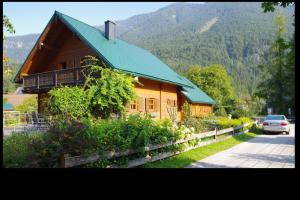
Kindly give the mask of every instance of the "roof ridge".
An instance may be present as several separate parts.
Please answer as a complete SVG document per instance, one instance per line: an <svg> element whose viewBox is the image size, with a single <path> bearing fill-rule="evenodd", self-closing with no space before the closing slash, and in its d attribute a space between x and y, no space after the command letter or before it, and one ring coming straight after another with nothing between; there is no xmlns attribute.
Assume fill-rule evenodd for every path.
<svg viewBox="0 0 300 200"><path fill-rule="evenodd" d="M55 9L55 14L62 15L66 16L74 20L84 24L98 31L103 34L103 32L99 29L84 22L70 16L60 12L56 10Z"/></svg>

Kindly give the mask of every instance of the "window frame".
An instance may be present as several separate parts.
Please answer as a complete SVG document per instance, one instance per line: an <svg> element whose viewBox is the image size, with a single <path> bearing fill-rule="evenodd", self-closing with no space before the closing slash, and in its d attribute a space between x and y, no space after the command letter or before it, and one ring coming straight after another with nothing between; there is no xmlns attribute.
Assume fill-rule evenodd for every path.
<svg viewBox="0 0 300 200"><path fill-rule="evenodd" d="M131 102L130 105L130 111L139 111L138 108L139 104L138 100L135 100ZM135 108L132 107L135 106Z"/></svg>
<svg viewBox="0 0 300 200"><path fill-rule="evenodd" d="M149 98L148 101L148 111L151 112L155 112L155 98Z"/></svg>

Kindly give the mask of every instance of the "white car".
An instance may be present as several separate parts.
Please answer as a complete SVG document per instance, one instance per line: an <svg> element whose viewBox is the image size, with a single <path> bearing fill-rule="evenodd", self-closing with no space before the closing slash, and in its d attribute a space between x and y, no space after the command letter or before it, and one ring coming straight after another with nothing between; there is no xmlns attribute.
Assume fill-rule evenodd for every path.
<svg viewBox="0 0 300 200"><path fill-rule="evenodd" d="M290 130L290 125L287 119L284 115L268 115L264 121L263 124L263 131L264 133L269 132L284 132L287 134L289 134Z"/></svg>

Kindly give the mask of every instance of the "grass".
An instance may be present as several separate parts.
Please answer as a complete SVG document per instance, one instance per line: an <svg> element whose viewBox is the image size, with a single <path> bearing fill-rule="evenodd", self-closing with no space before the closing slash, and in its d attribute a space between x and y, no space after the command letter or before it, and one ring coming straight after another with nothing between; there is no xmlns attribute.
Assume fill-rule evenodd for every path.
<svg viewBox="0 0 300 200"><path fill-rule="evenodd" d="M258 134L261 134L261 129L253 129L246 133L241 135L235 136L226 140L214 143L206 146L200 147L196 149L191 150L175 156L158 161L150 163L148 163L142 166L144 168L181 168L185 167L194 162L198 161L216 153L223 151L243 142L253 138Z"/></svg>

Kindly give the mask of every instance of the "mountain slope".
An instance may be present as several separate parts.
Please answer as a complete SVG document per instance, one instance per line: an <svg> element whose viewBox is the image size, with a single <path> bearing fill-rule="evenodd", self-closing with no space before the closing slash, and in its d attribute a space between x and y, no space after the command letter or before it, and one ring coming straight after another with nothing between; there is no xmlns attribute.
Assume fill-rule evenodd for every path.
<svg viewBox="0 0 300 200"><path fill-rule="evenodd" d="M275 13L263 13L260 3L256 2L252 3L234 3L208 3L202 4L178 3L165 7L154 12L135 16L123 21L117 21L117 37L126 41L137 45L149 50L180 73L186 71L190 65L199 65L206 66L212 64L222 64L232 76L234 81L234 85L239 93L250 93L254 90L256 84L260 79L257 65L265 61L266 57L266 52L276 33L275 17ZM21 62L23 61L37 38L37 35L26 35L23 41L22 37L9 37L4 46L8 56L11 56L14 61ZM292 17L294 8L290 7L285 9L279 9L283 14L287 16L287 38L290 38L293 32ZM20 42L26 48L20 48ZM98 27L103 30L103 26Z"/></svg>

